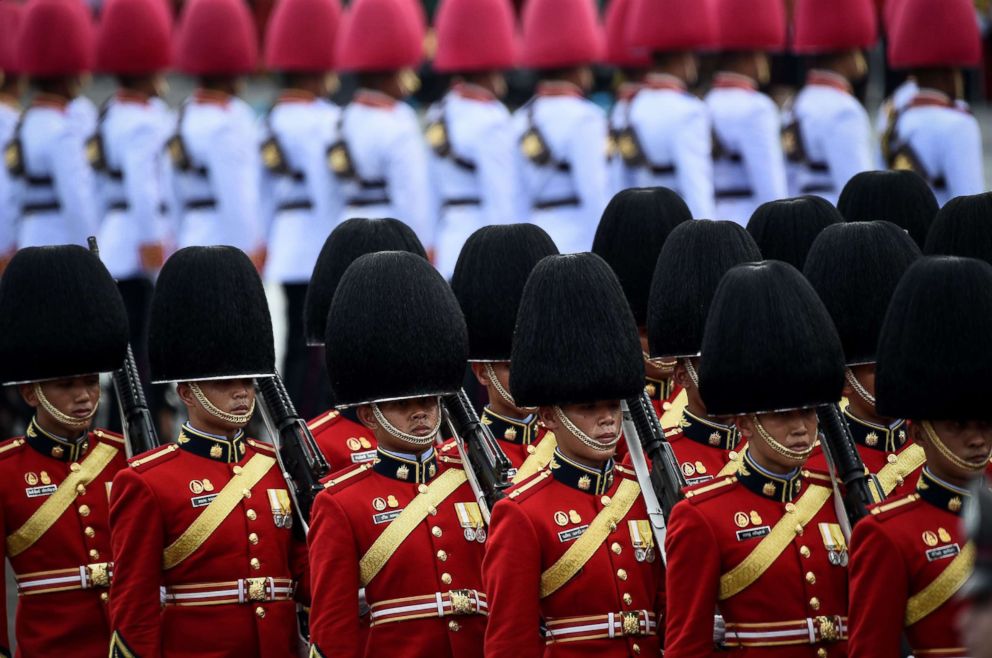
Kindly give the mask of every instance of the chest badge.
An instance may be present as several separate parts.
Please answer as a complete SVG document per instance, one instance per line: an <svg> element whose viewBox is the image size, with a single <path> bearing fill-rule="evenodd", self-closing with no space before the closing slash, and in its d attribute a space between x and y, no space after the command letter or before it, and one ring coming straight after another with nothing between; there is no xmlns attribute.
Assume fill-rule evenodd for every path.
<svg viewBox="0 0 992 658"><path fill-rule="evenodd" d="M584 475L579 478L578 483L578 489L585 491L590 490L592 482L590 476Z"/></svg>
<svg viewBox="0 0 992 658"><path fill-rule="evenodd" d="M950 534L945 528L942 527L938 529L938 536L941 542L948 543L952 541L952 538Z"/></svg>
<svg viewBox="0 0 992 658"><path fill-rule="evenodd" d="M288 490L284 489L268 489L267 494L273 516L274 523L277 528L284 528L288 529L292 527L292 509Z"/></svg>
<svg viewBox="0 0 992 658"><path fill-rule="evenodd" d="M569 521L576 524L581 523L582 519L580 515L576 510L573 509L568 512Z"/></svg>
<svg viewBox="0 0 992 658"><path fill-rule="evenodd" d="M560 527L565 527L569 522L569 516L563 511L558 511L554 513L554 520L556 524Z"/></svg>
<svg viewBox="0 0 992 658"><path fill-rule="evenodd" d="M656 558L655 545L654 538L650 524L648 520L628 520L628 528L635 557L638 562L644 562L653 563Z"/></svg>
<svg viewBox="0 0 992 658"><path fill-rule="evenodd" d="M385 499L381 497L377 497L373 499L372 504L373 508L377 511L382 511L386 509L387 503Z"/></svg>
<svg viewBox="0 0 992 658"><path fill-rule="evenodd" d="M34 486L38 484L39 480L38 476L32 472L27 472L24 477L26 483L30 486Z"/></svg>
<svg viewBox="0 0 992 658"><path fill-rule="evenodd" d="M485 528L485 524L478 503L472 502L467 503L455 503L455 509L459 524L462 528L466 541L476 541L480 543L484 543L487 537Z"/></svg>
<svg viewBox="0 0 992 658"><path fill-rule="evenodd" d="M824 546L827 549L829 562L834 566L846 567L848 563L848 552L845 538L839 524L821 523L818 526Z"/></svg>
<svg viewBox="0 0 992 658"><path fill-rule="evenodd" d="M923 532L922 537L924 544L929 547L935 547L939 542L937 535L933 532L928 530L928 531Z"/></svg>
<svg viewBox="0 0 992 658"><path fill-rule="evenodd" d="M750 520L747 514L743 512L737 512L734 517L735 525L739 528L746 528L750 524Z"/></svg>

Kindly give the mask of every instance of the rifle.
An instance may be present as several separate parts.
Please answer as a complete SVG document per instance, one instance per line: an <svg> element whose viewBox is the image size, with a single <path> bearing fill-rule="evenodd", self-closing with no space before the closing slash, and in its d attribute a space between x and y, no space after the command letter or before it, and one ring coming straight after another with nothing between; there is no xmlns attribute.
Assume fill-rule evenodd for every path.
<svg viewBox="0 0 992 658"><path fill-rule="evenodd" d="M852 527L861 519L868 515L867 507L875 502L870 490L864 464L847 424L842 417L837 404L828 404L817 407L819 425L823 438L822 445L828 461L834 469L844 488L844 505L849 522Z"/></svg>
<svg viewBox="0 0 992 658"><path fill-rule="evenodd" d="M132 348L129 343L124 363L121 368L113 372L112 379L117 398L122 424L122 428L126 441L126 453L129 458L160 446L157 433L145 396ZM100 253L96 238L90 235L87 239L90 252L100 259Z"/></svg>

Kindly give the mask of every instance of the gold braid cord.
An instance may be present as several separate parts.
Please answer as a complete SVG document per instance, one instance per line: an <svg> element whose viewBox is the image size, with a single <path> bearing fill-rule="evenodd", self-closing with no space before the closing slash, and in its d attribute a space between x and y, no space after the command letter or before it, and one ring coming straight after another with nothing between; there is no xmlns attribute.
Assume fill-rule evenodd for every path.
<svg viewBox="0 0 992 658"><path fill-rule="evenodd" d="M255 410L255 400L253 399L250 409L244 415L239 415L226 412L220 409L210 401L196 382L189 382L189 386L195 397L204 409L211 415L218 419L231 424L243 426L249 422Z"/></svg>
<svg viewBox="0 0 992 658"><path fill-rule="evenodd" d="M79 418L72 416L66 414L54 406L48 399L44 393L40 382L34 383L34 390L42 407L61 424L72 429L84 429L88 428L99 407L99 399L90 414L83 418Z"/></svg>

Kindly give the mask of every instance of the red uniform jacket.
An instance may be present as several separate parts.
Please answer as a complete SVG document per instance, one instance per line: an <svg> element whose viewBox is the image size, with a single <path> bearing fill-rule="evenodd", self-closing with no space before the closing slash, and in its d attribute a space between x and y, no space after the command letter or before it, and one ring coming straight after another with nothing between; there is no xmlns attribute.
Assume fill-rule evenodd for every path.
<svg viewBox="0 0 992 658"><path fill-rule="evenodd" d="M688 484L693 485L706 482L715 478L728 463L738 458L742 440L737 427L715 423L707 419L697 417L686 409L678 426L664 429Z"/></svg>
<svg viewBox="0 0 992 658"><path fill-rule="evenodd" d="M974 563L965 556L958 559L968 540L962 531L960 513L968 493L941 483L924 469L917 492L873 507L870 515L856 525L851 542L851 607L861 613L852 617L850 657L899 658L901 638L904 632L917 658L963 658L968 655L956 631L956 620L965 604L953 595ZM941 592L923 593L938 577L949 578L956 586ZM930 609L933 611L907 626L907 615Z"/></svg>
<svg viewBox="0 0 992 658"><path fill-rule="evenodd" d="M498 414L486 406L481 417L481 422L489 428L514 468L520 470L530 459L530 464L514 479L517 483L546 466L553 454L556 443L553 434L549 434L546 428L539 424L536 413L523 420L512 419Z"/></svg>
<svg viewBox="0 0 992 658"><path fill-rule="evenodd" d="M611 657L660 654L661 640L657 629L663 609L662 560L653 540L646 510L633 472L610 463L602 470L586 469L557 452L550 466L512 489L508 497L494 506L491 537L482 575L491 601L490 622L486 637L486 658L525 658L571 656ZM636 493L632 507L604 530L606 537L591 544L593 552L572 577L547 578L542 592L542 576L586 534L597 515L612 504L618 510L616 499L621 486ZM547 629L542 640L541 629Z"/></svg>
<svg viewBox="0 0 992 658"><path fill-rule="evenodd" d="M361 424L344 416L338 410L331 410L310 421L308 426L319 448L330 465L332 472L346 468L351 465L369 462L375 458L376 439L372 433Z"/></svg>
<svg viewBox="0 0 992 658"><path fill-rule="evenodd" d="M315 500L309 537L313 599L310 617L312 652L315 656L346 658L389 656L393 658L481 658L487 608L481 577L481 566L487 535L479 507L462 471L452 443L413 460L379 450L376 460L335 473ZM403 540L375 553L390 556L367 583L363 583L361 561L375 542L395 522L410 532ZM425 518L414 525L402 513L430 496L431 489L446 481L461 482L449 495L427 509ZM360 631L358 592L364 584L366 601L371 608L371 628L366 638Z"/></svg>
<svg viewBox="0 0 992 658"><path fill-rule="evenodd" d="M718 606L727 623L727 646L740 647L735 653L740 656L796 658L846 655L847 576L847 548L838 523L827 476L803 471L786 480L761 474L745 450L738 473L687 490L685 499L675 506L669 520L667 540L667 581L666 658L700 658L718 655L713 648L713 615ZM755 550L766 538L772 543L781 536L781 550ZM753 561L753 568L739 567L745 560Z"/></svg>
<svg viewBox="0 0 992 658"><path fill-rule="evenodd" d="M18 582L19 597L16 624L17 655L29 658L66 655L95 656L106 655L110 637L109 615L107 609L107 564L111 559L108 508L110 484L115 473L126 466L123 439L104 430L94 430L79 442L67 442L45 432L32 421L24 436L0 443L0 518L5 539L4 554L9 560ZM75 489L75 497L44 533L30 544L30 532L18 532L70 476L79 477L76 473L84 473L89 483ZM3 645L8 645L6 600L0 603L0 623ZM9 656L7 648L0 648L0 655Z"/></svg>
<svg viewBox="0 0 992 658"><path fill-rule="evenodd" d="M296 600L307 600L306 547L292 535L292 513L286 484L277 465L269 467L253 487L248 483L256 455L266 464L275 454L271 446L239 436L229 440L199 433L185 425L176 444L166 445L133 458L115 479L111 507L112 538L116 567L110 605L114 635L110 656L226 658L296 658L298 647ZM233 511L217 520L219 524L189 556L172 567L165 563L166 548L176 542L201 514L210 514L210 503L231 483L230 491L239 493ZM164 607L160 590L164 586Z"/></svg>

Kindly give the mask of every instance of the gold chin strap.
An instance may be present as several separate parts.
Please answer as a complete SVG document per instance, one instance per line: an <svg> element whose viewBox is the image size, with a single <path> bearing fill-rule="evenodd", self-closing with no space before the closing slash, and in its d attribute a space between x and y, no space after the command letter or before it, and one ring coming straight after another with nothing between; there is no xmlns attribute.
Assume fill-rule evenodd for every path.
<svg viewBox="0 0 992 658"><path fill-rule="evenodd" d="M957 467L963 470L976 473L985 471L990 459L992 459L992 451L987 455L985 460L980 463L969 462L962 459L953 453L943 442L933 427L930 421L922 421L921 425L928 438L941 455Z"/></svg>
<svg viewBox="0 0 992 658"><path fill-rule="evenodd" d="M568 418L560 407L556 405L554 409L557 418L567 430L573 434L579 441L591 449L603 452L612 452L622 436L619 429L614 438L608 443L602 443L592 438L580 429Z"/></svg>
<svg viewBox="0 0 992 658"><path fill-rule="evenodd" d="M442 421L442 416L440 406L440 399L437 399L438 409L438 417L437 422L431 432L424 436L420 436L404 432L393 425L385 416L381 411L377 403L372 403L371 407L375 418L387 433L396 438L416 446L426 446L434 443L440 429Z"/></svg>
<svg viewBox="0 0 992 658"><path fill-rule="evenodd" d="M771 449L786 459L801 465L804 463L813 452L815 443L810 445L808 449L801 451L795 451L788 448L776 440L762 425L756 414L751 414L750 416L757 432Z"/></svg>
<svg viewBox="0 0 992 658"><path fill-rule="evenodd" d="M537 407L527 407L519 406L508 391L502 385L499 381L491 362L484 362L484 368L487 376L493 388L504 402L512 407L530 412L536 411Z"/></svg>
<svg viewBox="0 0 992 658"><path fill-rule="evenodd" d="M55 420L64 426L75 430L79 430L88 428L99 407L99 398L90 414L83 418L79 418L66 414L54 406L45 395L40 382L35 382L34 387L35 394L38 398L41 405Z"/></svg>
<svg viewBox="0 0 992 658"><path fill-rule="evenodd" d="M243 426L247 424L252 417L255 407L255 401L253 398L250 409L243 415L239 415L226 412L220 409L210 401L196 382L189 382L188 384L196 399L207 412L212 416L220 420L234 425Z"/></svg>
<svg viewBox="0 0 992 658"><path fill-rule="evenodd" d="M852 371L848 367L845 371L845 377L847 382L858 395L863 400L874 408L876 404L876 400L858 380Z"/></svg>
<svg viewBox="0 0 992 658"><path fill-rule="evenodd" d="M698 374L695 368L692 364L691 359L687 358L683 360L683 364L689 377L693 384L698 390L699 387L699 379Z"/></svg>

